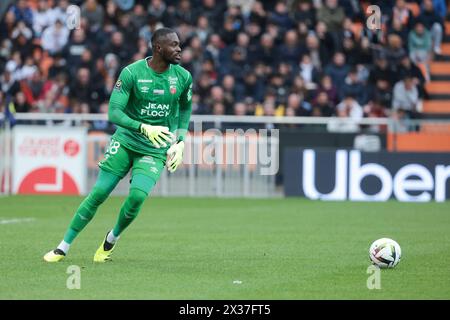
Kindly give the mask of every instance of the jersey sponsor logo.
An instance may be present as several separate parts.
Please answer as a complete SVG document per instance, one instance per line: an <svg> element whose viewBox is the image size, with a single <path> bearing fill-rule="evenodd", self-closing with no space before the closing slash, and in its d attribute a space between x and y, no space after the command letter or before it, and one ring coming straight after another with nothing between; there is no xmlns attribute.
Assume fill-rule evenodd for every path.
<svg viewBox="0 0 450 320"><path fill-rule="evenodd" d="M151 79L138 79L138 83L151 83L154 81Z"/></svg>
<svg viewBox="0 0 450 320"><path fill-rule="evenodd" d="M154 117L167 117L169 114L170 106L169 104L165 104L149 103L148 105L141 109L141 115L144 115Z"/></svg>
<svg viewBox="0 0 450 320"><path fill-rule="evenodd" d="M165 91L162 89L154 89L153 92L153 94L160 95L164 95Z"/></svg>
<svg viewBox="0 0 450 320"><path fill-rule="evenodd" d="M178 80L178 79L179 78L170 76L168 77L169 85L171 86L175 86Z"/></svg>
<svg viewBox="0 0 450 320"><path fill-rule="evenodd" d="M120 80L117 80L116 85L115 83L114 89L120 91L121 89L122 84L122 80L118 79Z"/></svg>

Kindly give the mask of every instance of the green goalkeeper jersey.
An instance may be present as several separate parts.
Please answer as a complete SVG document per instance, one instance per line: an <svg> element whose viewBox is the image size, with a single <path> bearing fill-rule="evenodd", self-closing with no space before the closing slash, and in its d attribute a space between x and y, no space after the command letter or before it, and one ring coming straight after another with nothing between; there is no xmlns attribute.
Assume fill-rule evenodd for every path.
<svg viewBox="0 0 450 320"><path fill-rule="evenodd" d="M149 57L130 64L122 70L110 97L109 108L109 120L119 126L112 137L127 148L136 152L165 158L166 152L169 147L159 149L154 147L146 137L138 131L141 123L168 127L171 132L177 134L178 140L183 140L187 131L191 114L192 82L192 76L187 70L180 66L171 64L167 70L161 73L154 71L148 64Z"/></svg>

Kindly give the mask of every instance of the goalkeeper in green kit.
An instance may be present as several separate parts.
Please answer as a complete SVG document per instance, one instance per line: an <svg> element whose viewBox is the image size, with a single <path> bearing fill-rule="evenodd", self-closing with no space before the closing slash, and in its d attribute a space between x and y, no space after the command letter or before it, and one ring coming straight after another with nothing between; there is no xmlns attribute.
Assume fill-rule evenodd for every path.
<svg viewBox="0 0 450 320"><path fill-rule="evenodd" d="M151 36L153 56L134 62L122 70L111 95L109 105L109 120L118 126L105 153L104 158L99 163L100 171L94 187L78 208L64 236L63 240L56 248L45 255L44 260L48 262L59 262L66 256L73 241L94 216L99 206L105 201L121 179L131 170L131 182L129 194L122 206L116 223L113 229L109 231L94 256L94 262L104 262L110 260L111 254L121 234L137 216L141 207L158 180L165 165L170 172L174 172L183 160L184 140L187 131L191 113L192 75L185 69L178 65L181 59L181 51L179 39L174 30L167 28L160 28Z"/></svg>

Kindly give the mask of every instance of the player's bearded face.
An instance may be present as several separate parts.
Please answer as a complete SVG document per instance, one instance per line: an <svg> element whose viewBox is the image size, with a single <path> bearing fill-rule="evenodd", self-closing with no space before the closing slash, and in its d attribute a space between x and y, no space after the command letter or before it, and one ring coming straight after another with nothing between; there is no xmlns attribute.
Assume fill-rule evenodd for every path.
<svg viewBox="0 0 450 320"><path fill-rule="evenodd" d="M181 52L180 43L178 37L175 33L171 34L168 34L166 39L162 42L160 49L161 50L160 52L162 57L167 63L174 64L179 64L181 60Z"/></svg>

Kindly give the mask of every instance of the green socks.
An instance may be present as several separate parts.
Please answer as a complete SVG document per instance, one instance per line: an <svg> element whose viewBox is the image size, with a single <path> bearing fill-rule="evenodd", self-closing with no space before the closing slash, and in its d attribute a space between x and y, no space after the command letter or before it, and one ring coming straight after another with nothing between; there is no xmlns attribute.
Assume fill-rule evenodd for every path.
<svg viewBox="0 0 450 320"><path fill-rule="evenodd" d="M64 241L71 244L76 237L93 218L99 206L104 202L120 180L119 177L101 169L95 185L89 195L82 202L76 212L64 236Z"/></svg>
<svg viewBox="0 0 450 320"><path fill-rule="evenodd" d="M137 216L139 212L141 207L148 195L144 191L135 188L131 188L129 196L126 199L122 207L116 224L113 230L113 234L116 238L126 229Z"/></svg>

